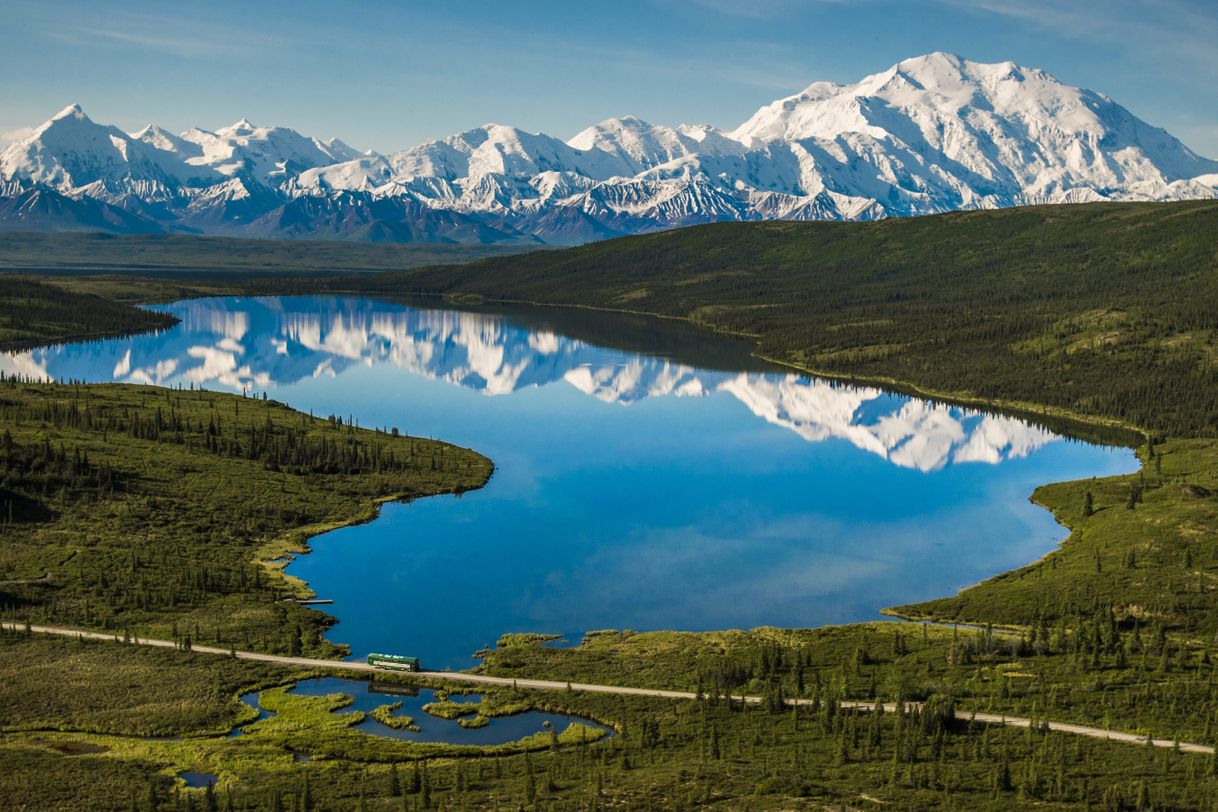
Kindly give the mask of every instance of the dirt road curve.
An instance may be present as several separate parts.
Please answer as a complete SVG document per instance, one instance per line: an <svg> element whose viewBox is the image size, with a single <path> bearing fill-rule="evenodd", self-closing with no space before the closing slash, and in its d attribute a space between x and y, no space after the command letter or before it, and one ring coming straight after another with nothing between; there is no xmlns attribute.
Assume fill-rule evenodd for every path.
<svg viewBox="0 0 1218 812"><path fill-rule="evenodd" d="M585 692L645 696L678 699L695 699L695 694L691 692L541 680L508 678L447 671L422 671L419 675L431 679L472 684L504 686L541 690L573 690ZM254 660L299 667L332 669L368 673L376 673L382 671L364 662L328 660L238 651L234 655L239 659ZM1047 726L1053 731L1139 745L1146 745L1145 736L1068 723L1050 721ZM979 723L1026 727L1032 722L1027 718L958 710L957 716L962 719L973 719ZM65 628L33 625L31 632L112 641L118 639L116 635ZM1155 738L1152 742L1155 747L1173 748L1178 745L1182 752L1214 754L1214 746ZM169 648L177 648L173 641L142 639L132 639L132 644ZM226 656L233 654L227 649L193 644L191 651ZM842 702L843 707L855 709L871 709L874 703L856 702ZM22 624L1 623L3 627L13 630L25 629ZM762 697L744 696L744 702L761 703ZM890 712L896 709L892 702L883 706ZM803 705L809 700L788 700Z"/></svg>

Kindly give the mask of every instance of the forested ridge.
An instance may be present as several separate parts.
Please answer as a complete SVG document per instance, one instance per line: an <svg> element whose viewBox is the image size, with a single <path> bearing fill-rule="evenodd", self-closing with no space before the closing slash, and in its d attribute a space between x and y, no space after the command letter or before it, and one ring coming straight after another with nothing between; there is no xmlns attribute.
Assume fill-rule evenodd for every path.
<svg viewBox="0 0 1218 812"><path fill-rule="evenodd" d="M102 296L66 290L60 286L36 279L0 274L0 351L46 343L106 337L169 327L178 320L169 314L143 309Z"/></svg>
<svg viewBox="0 0 1218 812"><path fill-rule="evenodd" d="M1218 425L1218 202L1161 204L1091 204L958 213L866 223L794 222L728 223L618 239L567 250L488 259L457 268L434 268L327 282L331 288L374 293L436 293L621 309L682 317L713 328L756 336L758 353L823 373L899 381L932 393L1060 410L1178 436L1216 436Z"/></svg>

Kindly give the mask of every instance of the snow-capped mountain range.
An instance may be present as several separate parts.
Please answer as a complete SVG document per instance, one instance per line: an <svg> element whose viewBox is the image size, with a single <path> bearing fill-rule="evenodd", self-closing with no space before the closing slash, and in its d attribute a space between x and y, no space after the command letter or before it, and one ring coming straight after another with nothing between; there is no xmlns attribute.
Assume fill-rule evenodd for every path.
<svg viewBox="0 0 1218 812"><path fill-rule="evenodd" d="M340 238L375 241L472 242L526 241L565 244L713 221L775 219L866 219L1041 203L1218 198L1218 162L1199 156L1164 130L1151 126L1102 94L1068 86L1044 72L1010 63L981 64L940 52L902 61L853 85L817 82L800 93L768 104L731 132L705 125L669 127L626 116L592 125L567 141L494 123L391 154L361 153L336 139L321 141L285 128L256 126L245 119L213 132L195 128L176 135L152 125L132 134L94 122L75 104L0 152L0 229L98 229L120 232L177 232L263 237Z"/></svg>

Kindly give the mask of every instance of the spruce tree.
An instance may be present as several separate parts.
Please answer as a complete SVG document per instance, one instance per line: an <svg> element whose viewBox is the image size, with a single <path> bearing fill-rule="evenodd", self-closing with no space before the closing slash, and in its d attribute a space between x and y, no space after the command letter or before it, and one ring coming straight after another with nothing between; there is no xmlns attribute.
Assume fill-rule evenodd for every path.
<svg viewBox="0 0 1218 812"><path fill-rule="evenodd" d="M388 792L391 797L396 797L400 796L402 791L398 771L396 765L391 765L388 778Z"/></svg>
<svg viewBox="0 0 1218 812"><path fill-rule="evenodd" d="M420 773L418 764L416 762L412 767L408 788L409 794L416 794L420 791L421 787Z"/></svg>

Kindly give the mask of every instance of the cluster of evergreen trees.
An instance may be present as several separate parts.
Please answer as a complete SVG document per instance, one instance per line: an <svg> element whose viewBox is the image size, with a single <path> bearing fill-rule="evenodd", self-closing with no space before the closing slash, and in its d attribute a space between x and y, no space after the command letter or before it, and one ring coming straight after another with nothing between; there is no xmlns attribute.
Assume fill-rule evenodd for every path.
<svg viewBox="0 0 1218 812"><path fill-rule="evenodd" d="M89 499L107 496L121 485L121 478L110 465L90 463L88 452L75 443L70 447L63 442L53 444L45 437L38 443L18 444L10 431L7 427L0 436L0 527L22 523L45 521L52 517L51 501L62 503L67 501L67 492Z"/></svg>
<svg viewBox="0 0 1218 812"><path fill-rule="evenodd" d="M228 457L262 461L271 470L297 474L331 474L394 473L424 466L432 471L442 470L446 464L443 446L434 447L425 459L416 458L416 442L407 440L408 453L402 456L382 443L358 437L351 422L335 416L328 418L331 426L341 430L321 436L305 417L284 410L285 417L277 424L269 411L261 425L243 421L227 421L210 397L200 393L191 396L191 410L183 412L180 393L164 390L164 404L126 405L117 406L95 403L84 386L72 385L73 399L21 399L0 400L0 420L10 425L36 423L51 429L70 429L98 434L105 440L112 434L125 434L134 439L156 442L169 442ZM26 381L0 373L0 383L13 387ZM198 400L207 397L210 408L205 419L199 413Z"/></svg>
<svg viewBox="0 0 1218 812"><path fill-rule="evenodd" d="M136 307L94 295L71 292L53 283L5 274L0 276L0 351L43 343L94 338L170 327L178 320L168 314Z"/></svg>

